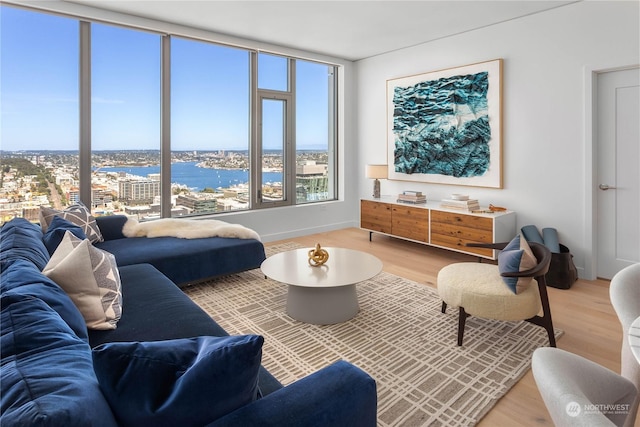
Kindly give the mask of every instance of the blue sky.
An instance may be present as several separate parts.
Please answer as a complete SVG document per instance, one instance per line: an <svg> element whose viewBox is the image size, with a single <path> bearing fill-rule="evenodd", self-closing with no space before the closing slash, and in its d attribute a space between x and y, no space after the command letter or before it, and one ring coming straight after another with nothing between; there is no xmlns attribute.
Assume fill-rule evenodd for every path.
<svg viewBox="0 0 640 427"><path fill-rule="evenodd" d="M78 83L79 29L78 20L28 11L2 5L0 9L0 139L0 147L4 150L30 150L47 149L76 150L78 146ZM92 24L92 146L93 150L124 149L160 149L160 35L100 24ZM172 150L189 150L247 149L249 128L249 55L247 51L175 37L172 41ZM297 61L297 143L299 149L327 147L327 67L309 62ZM259 86L281 86L286 72L282 58L261 56L259 63ZM270 129L265 136L267 149L278 139L278 132Z"/></svg>

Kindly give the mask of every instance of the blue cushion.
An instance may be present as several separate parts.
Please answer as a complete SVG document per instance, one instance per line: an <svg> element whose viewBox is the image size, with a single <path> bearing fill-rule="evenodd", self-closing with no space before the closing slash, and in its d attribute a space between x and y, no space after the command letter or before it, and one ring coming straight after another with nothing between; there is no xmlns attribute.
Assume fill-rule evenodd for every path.
<svg viewBox="0 0 640 427"><path fill-rule="evenodd" d="M543 228L542 231L543 236L544 244L552 253L561 253L558 234L556 228Z"/></svg>
<svg viewBox="0 0 640 427"><path fill-rule="evenodd" d="M498 269L501 274L506 272L511 273L515 273L531 269L537 265L537 261L525 238L518 235L508 243L506 247L498 254ZM502 279L511 291L515 294L519 293L528 287L532 279L531 277L504 277L503 275Z"/></svg>
<svg viewBox="0 0 640 427"><path fill-rule="evenodd" d="M63 211L61 211L44 206L40 206L40 223L43 232L46 232L51 224L54 217L56 216L60 216L81 227L89 240L93 243L100 242L104 240L95 218L84 204L80 202L76 202L76 204L68 207Z"/></svg>
<svg viewBox="0 0 640 427"><path fill-rule="evenodd" d="M255 335L246 336L204 337L148 342L110 343L99 346L93 349L94 368L103 391L121 425L138 426L148 425L161 426L202 426L255 400L257 392L257 376L261 361L263 337Z"/></svg>
<svg viewBox="0 0 640 427"><path fill-rule="evenodd" d="M526 225L521 228L521 232L522 234L528 242L533 242L541 244L545 244L543 238L539 231L535 225Z"/></svg>
<svg viewBox="0 0 640 427"><path fill-rule="evenodd" d="M53 254L64 236L66 231L70 231L74 235L83 241L88 238L81 227L59 216L54 216L49 226L42 239L48 251L49 255Z"/></svg>
<svg viewBox="0 0 640 427"><path fill-rule="evenodd" d="M65 291L54 282L43 274L30 262L23 260L16 260L11 266L4 271L2 275L1 288L3 295L27 295L41 300L58 313L77 336L88 343L88 337L86 325L84 319L79 311Z"/></svg>
<svg viewBox="0 0 640 427"><path fill-rule="evenodd" d="M121 232L124 226L128 219L128 216L124 215L109 215L107 216L102 216L96 217L96 223L100 230L102 234L105 241L110 240L123 239L127 237Z"/></svg>
<svg viewBox="0 0 640 427"><path fill-rule="evenodd" d="M38 269L42 270L50 259L49 254L42 241L42 232L39 226L30 222L23 218L15 218L4 224L0 229L0 268L2 271L17 259L24 259L35 264Z"/></svg>
<svg viewBox="0 0 640 427"><path fill-rule="evenodd" d="M2 357L0 372L1 391L0 396L0 424L8 426L116 426L115 419L101 391L92 366L91 351L87 343L78 338L56 312L40 300L26 295L4 294L1 299L2 312L0 321Z"/></svg>

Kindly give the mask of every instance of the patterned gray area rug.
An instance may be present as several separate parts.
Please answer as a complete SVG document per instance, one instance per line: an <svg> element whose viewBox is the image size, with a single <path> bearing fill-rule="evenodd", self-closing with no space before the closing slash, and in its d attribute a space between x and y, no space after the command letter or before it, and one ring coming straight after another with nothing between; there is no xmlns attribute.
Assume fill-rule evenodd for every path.
<svg viewBox="0 0 640 427"><path fill-rule="evenodd" d="M287 286L264 277L260 269L186 287L183 291L231 334L259 334L264 336L263 365L278 379L286 385L340 359L346 360L358 366L375 378L378 392L378 426L471 426L476 424L495 404L529 369L532 352L538 347L549 345L545 329L524 322L500 322L470 317L466 323L464 347L457 347L457 310L450 308L446 314L441 313L441 301L433 288L385 272L357 285L360 311L356 317L342 324L321 326L302 323L286 315ZM267 247L268 254L301 247L294 242Z"/></svg>

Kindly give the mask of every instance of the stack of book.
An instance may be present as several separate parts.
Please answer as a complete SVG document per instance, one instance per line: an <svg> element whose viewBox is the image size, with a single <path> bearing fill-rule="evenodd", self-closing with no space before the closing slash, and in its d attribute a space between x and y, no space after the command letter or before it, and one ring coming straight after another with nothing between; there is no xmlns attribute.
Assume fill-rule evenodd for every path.
<svg viewBox="0 0 640 427"><path fill-rule="evenodd" d="M397 201L403 203L421 204L426 203L426 195L423 195L422 192L416 191L405 191L398 195Z"/></svg>
<svg viewBox="0 0 640 427"><path fill-rule="evenodd" d="M441 207L451 209L472 210L476 210L480 209L479 201L476 199L459 200L451 199L443 199L441 203Z"/></svg>

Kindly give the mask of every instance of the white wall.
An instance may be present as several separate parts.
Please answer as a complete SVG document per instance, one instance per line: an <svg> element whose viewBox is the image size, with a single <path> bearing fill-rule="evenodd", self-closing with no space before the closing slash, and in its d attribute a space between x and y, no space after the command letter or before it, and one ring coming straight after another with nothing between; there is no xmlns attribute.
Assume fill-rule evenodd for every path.
<svg viewBox="0 0 640 427"><path fill-rule="evenodd" d="M600 69L640 64L639 5L637 1L585 1L474 31L356 62L359 159L357 169L360 197L370 196L372 182L363 177L366 163L387 163L386 144L386 80L500 58L504 58L503 81L503 189L489 189L386 180L382 182L382 193L394 195L405 189L421 190L432 200L439 200L452 193L461 192L479 198L482 205L492 204L506 207L517 212L517 228L527 224L557 228L561 242L570 248L582 277L590 278L591 252L591 197L588 193L591 168L586 162L591 160L590 148L585 136L586 98L585 69Z"/></svg>

